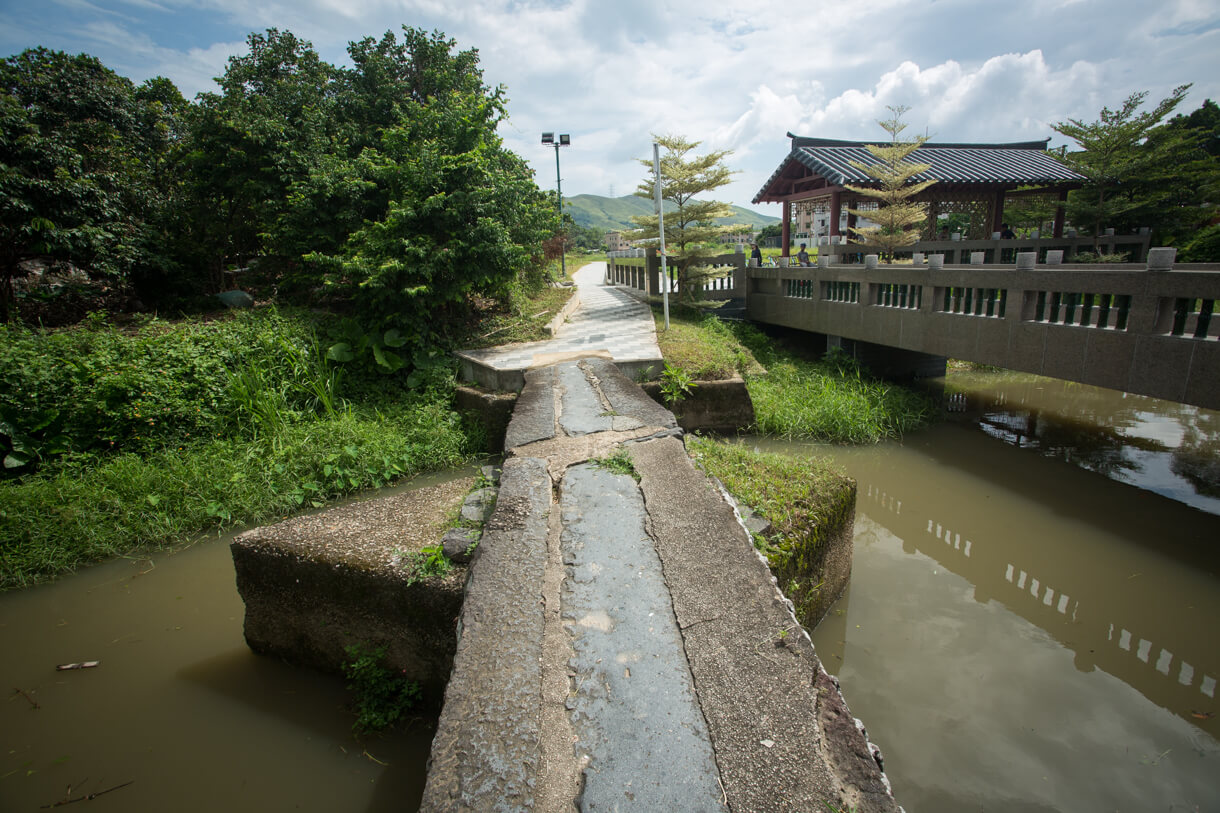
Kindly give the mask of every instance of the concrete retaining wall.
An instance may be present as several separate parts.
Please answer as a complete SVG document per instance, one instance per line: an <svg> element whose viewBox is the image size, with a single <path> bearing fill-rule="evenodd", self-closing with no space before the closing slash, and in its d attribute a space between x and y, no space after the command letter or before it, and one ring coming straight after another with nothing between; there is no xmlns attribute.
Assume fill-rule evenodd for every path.
<svg viewBox="0 0 1220 813"><path fill-rule="evenodd" d="M755 416L754 410L745 381L739 378L722 381L697 381L689 395L670 407L682 429L689 432L700 431L726 434L744 431L754 424ZM641 384L642 389L656 402L666 406L660 382L651 381Z"/></svg>
<svg viewBox="0 0 1220 813"><path fill-rule="evenodd" d="M296 517L238 535L231 544L238 590L246 607L244 630L247 643L253 651L332 673L341 673L347 645L387 646L386 665L421 683L427 699L438 700L450 673L456 639L455 624L462 605L467 566L455 565L449 575L411 583L408 557L423 544L437 544L444 529L430 519L421 519L421 511L442 521L450 505L458 505L473 480L466 478L449 483L372 500L351 503L319 513Z"/></svg>

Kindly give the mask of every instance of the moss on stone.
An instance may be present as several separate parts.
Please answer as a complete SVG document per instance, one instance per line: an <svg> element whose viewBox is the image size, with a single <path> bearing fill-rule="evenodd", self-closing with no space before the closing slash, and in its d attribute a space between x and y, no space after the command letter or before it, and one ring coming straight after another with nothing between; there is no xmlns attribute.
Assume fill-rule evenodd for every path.
<svg viewBox="0 0 1220 813"><path fill-rule="evenodd" d="M756 452L743 445L687 436L687 448L693 459L706 473L719 479L734 498L770 522L773 528L760 545L783 591L796 607L798 620L808 628L814 627L845 588L850 572L851 544L856 496L855 482L825 460Z"/></svg>

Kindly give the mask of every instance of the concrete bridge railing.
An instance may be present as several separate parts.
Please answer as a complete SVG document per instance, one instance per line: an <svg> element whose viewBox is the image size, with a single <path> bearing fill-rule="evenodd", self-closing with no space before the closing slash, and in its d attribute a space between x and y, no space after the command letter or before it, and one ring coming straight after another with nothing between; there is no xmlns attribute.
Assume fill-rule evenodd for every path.
<svg viewBox="0 0 1220 813"><path fill-rule="evenodd" d="M667 281L662 278L660 259L656 249L635 249L608 253L606 283L627 287L648 296L661 295L667 282L670 295L679 294L678 280L672 278L674 271L670 268L671 279ZM734 252L709 258L708 263L713 269L712 274L702 279L692 287L697 287L698 298L714 301L744 298L746 258L744 253Z"/></svg>
<svg viewBox="0 0 1220 813"><path fill-rule="evenodd" d="M1018 258L1018 267L989 265L893 266L829 265L823 268L747 268L747 314L752 320L933 356L954 358L1081 382L1220 410L1220 316L1214 315L1220 295L1220 264L1167 264L1161 250L1152 250L1152 264L1089 265L1033 265L1028 254Z"/></svg>
<svg viewBox="0 0 1220 813"><path fill-rule="evenodd" d="M1040 262L1052 261L1057 251L1064 262L1070 262L1081 253L1128 254L1127 262L1144 262L1148 256L1151 237L1149 229L1141 229L1139 233L1126 235L1104 234L1097 237L1066 236L1062 237L1044 236L1007 239L996 236L989 239L962 240L944 239L924 240L896 252L897 259L911 259L913 254L942 254L947 264L970 264L972 255L982 253L978 263L993 264L1014 263L1017 253L1034 252ZM860 263L869 249L858 245L844 242L840 236L818 238L809 244L823 254L829 253Z"/></svg>

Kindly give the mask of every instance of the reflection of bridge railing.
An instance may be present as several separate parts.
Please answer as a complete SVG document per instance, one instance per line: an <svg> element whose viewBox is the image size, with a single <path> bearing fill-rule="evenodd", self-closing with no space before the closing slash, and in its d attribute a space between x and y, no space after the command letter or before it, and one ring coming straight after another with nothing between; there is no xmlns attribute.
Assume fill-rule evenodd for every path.
<svg viewBox="0 0 1220 813"><path fill-rule="evenodd" d="M891 348L982 363L1217 409L1220 405L1220 317L1213 317L1220 294L1220 265L1190 264L1165 269L1140 265L1049 265L1020 268L976 265L936 268L898 264L868 269L857 264L813 268L747 268L746 302L749 319Z"/></svg>
<svg viewBox="0 0 1220 813"><path fill-rule="evenodd" d="M1193 721L1190 712L1216 698L1217 653L1206 630L1186 630L1178 619L1164 613L1165 596L1156 596L1143 606L1129 598L1107 608L1106 595L1123 595L1125 585L1110 585L1111 592L1089 583L1099 577L1095 569L1076 569L1073 564L1054 561L1022 564L1009 561L1010 552L999 546L974 541L951 524L929 519L923 521L911 516L910 505L880 486L861 481L859 509L900 538L907 553L921 552L972 583L979 602L995 597L1014 612L1057 638L1064 646L1076 652L1076 667L1086 671L1098 666L1180 716ZM1163 627L1157 632L1147 630L1159 622Z"/></svg>

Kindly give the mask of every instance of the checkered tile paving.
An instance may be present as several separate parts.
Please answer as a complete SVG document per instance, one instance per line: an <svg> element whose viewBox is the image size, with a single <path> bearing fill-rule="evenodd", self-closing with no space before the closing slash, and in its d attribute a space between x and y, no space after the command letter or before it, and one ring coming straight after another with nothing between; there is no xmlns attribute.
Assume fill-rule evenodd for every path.
<svg viewBox="0 0 1220 813"><path fill-rule="evenodd" d="M523 370L543 361L542 357L560 354L605 352L616 362L660 359L652 313L648 306L626 293L603 284L607 264L599 262L586 265L573 275L579 291L580 306L559 330L556 338L547 341L514 344L480 350L462 351L462 355L498 370Z"/></svg>

